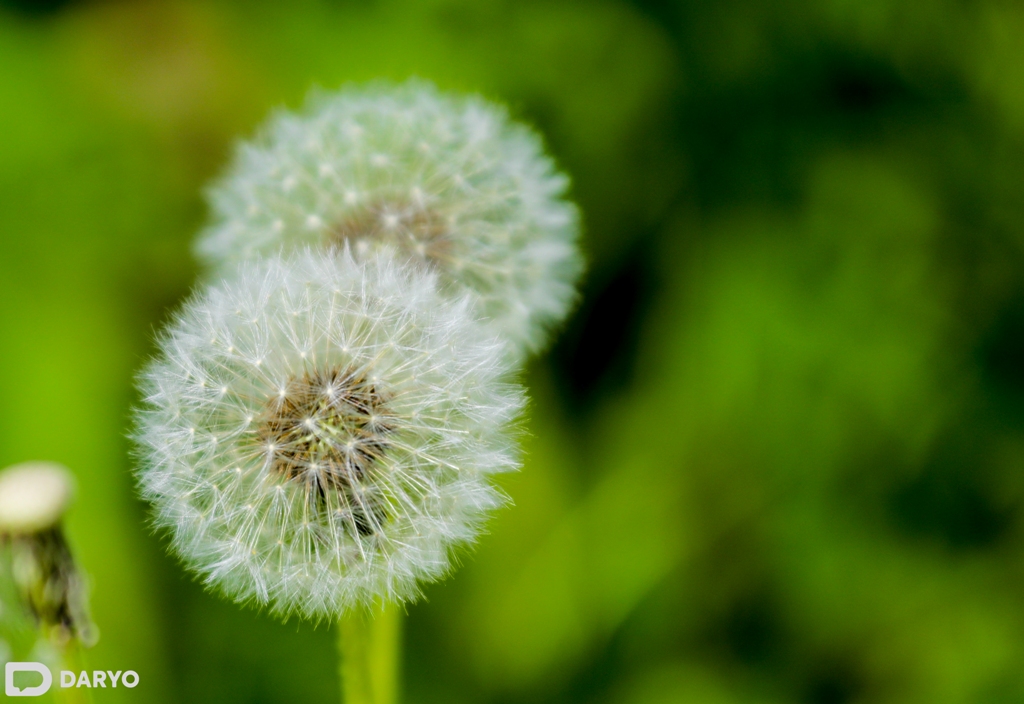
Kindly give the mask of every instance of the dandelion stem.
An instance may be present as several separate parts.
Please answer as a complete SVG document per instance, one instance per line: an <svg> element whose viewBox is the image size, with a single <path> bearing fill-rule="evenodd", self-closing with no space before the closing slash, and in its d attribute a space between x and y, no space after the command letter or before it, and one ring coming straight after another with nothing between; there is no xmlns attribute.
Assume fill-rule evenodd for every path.
<svg viewBox="0 0 1024 704"><path fill-rule="evenodd" d="M401 606L390 604L383 607L374 607L371 612L356 610L343 616L340 622L339 635L340 674L342 683L343 704L398 704L400 651L401 647Z"/></svg>
<svg viewBox="0 0 1024 704"><path fill-rule="evenodd" d="M58 683L54 682L51 688L55 690L55 700L61 704L93 704L94 699L90 688L64 687L57 687ZM77 643L71 642L66 647L62 664L78 676L79 672L86 670L85 656L83 650Z"/></svg>

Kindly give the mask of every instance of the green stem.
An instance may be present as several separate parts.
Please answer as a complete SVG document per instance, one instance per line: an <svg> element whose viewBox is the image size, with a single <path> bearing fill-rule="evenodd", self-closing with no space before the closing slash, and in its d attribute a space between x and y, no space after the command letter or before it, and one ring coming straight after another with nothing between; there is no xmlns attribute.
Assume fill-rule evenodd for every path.
<svg viewBox="0 0 1024 704"><path fill-rule="evenodd" d="M401 640L401 606L388 605L382 608L377 606L371 612L357 611L343 616L340 622L339 635L340 672L344 704L397 704Z"/></svg>
<svg viewBox="0 0 1024 704"><path fill-rule="evenodd" d="M74 687L68 688L61 687L59 680L55 680L51 687L55 699L62 704L92 704L93 698L91 689ZM85 662L85 655L80 645L72 640L64 649L63 666L74 672L77 679L80 672L87 669ZM57 672L55 677L61 676Z"/></svg>

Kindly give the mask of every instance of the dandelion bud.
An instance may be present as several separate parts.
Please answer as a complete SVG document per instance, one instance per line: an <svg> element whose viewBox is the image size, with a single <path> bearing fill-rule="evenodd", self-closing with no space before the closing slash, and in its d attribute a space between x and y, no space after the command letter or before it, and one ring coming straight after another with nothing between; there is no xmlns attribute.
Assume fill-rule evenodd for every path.
<svg viewBox="0 0 1024 704"><path fill-rule="evenodd" d="M59 464L43 462L29 462L7 468L0 475L0 533L27 534L50 528L58 524L71 498L72 484L68 472Z"/></svg>
<svg viewBox="0 0 1024 704"><path fill-rule="evenodd" d="M69 472L61 465L44 462L30 462L10 467L0 473L0 537L5 548L4 571L9 573L22 605L39 625L61 643L74 637L87 646L95 642L96 632L88 615L85 585L63 533L60 522L72 495L72 482Z"/></svg>
<svg viewBox="0 0 1024 704"><path fill-rule="evenodd" d="M452 547L473 541L487 513L504 501L488 476L518 467L509 428L522 406L522 391L501 380L508 375L502 346L473 321L469 302L438 294L434 275L401 263L384 251L357 264L346 248L329 254L301 251L290 257L252 260L187 304L161 342L161 355L142 375L145 404L138 414L142 493L155 504L157 525L171 530L174 547L188 565L234 600L259 604L283 615L294 613L313 618L334 618L347 609L381 600L402 601L416 597L419 584L442 577L450 569Z"/></svg>
<svg viewBox="0 0 1024 704"><path fill-rule="evenodd" d="M214 222L201 236L196 249L209 264L222 266L251 255L309 246L349 245L358 257L383 245L397 247L407 258L436 270L449 293L471 292L481 314L518 355L543 347L548 329L562 321L573 299L582 264L576 248L578 221L577 209L563 198L568 182L544 153L540 137L524 126L511 122L505 110L478 97L443 94L427 83L411 82L396 87L379 84L313 97L304 115L280 114L270 121L259 141L241 146L229 171L210 191Z"/></svg>

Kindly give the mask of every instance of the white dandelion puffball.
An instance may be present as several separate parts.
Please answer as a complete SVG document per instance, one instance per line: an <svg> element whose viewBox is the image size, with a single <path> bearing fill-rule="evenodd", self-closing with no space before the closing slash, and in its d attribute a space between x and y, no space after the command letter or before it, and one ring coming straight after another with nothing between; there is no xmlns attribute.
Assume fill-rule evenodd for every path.
<svg viewBox="0 0 1024 704"><path fill-rule="evenodd" d="M478 97L442 93L428 83L413 81L400 85L375 84L312 97L304 114L279 114L271 119L256 142L241 145L229 170L209 191L214 223L202 233L197 244L198 255L216 269L257 253L271 253L297 247L350 244L357 257L381 244L396 246L408 257L436 269L447 292L472 292L482 315L511 346L516 358L543 348L549 329L563 320L576 295L575 285L583 267L577 250L578 212L564 197L568 180L545 154L538 134L510 120L505 109Z"/></svg>
<svg viewBox="0 0 1024 704"><path fill-rule="evenodd" d="M139 481L143 495L154 503L156 525L170 529L177 553L211 585L238 601L256 603L280 614L332 619L345 610L383 600L404 601L417 597L420 584L440 578L452 568L452 548L473 541L489 511L503 503L503 497L489 482L490 475L519 467L512 429L524 401L520 388L509 383L503 346L471 317L471 303L438 294L434 275L405 265L382 252L359 263L345 249L330 253L303 251L289 257L252 260L187 304L161 340L161 354L143 374L144 407L138 412Z"/></svg>

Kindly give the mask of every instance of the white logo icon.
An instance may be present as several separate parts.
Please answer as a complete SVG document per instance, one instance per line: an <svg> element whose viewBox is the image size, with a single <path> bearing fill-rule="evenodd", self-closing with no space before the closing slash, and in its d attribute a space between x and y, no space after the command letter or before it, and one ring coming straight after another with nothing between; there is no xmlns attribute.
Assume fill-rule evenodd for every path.
<svg viewBox="0 0 1024 704"><path fill-rule="evenodd" d="M52 683L52 676L48 668L41 663L33 662L7 662L5 668L5 692L7 696L14 697L40 696L48 691ZM16 672L37 672L43 677L40 685L20 689L14 685L14 676Z"/></svg>
<svg viewBox="0 0 1024 704"><path fill-rule="evenodd" d="M53 682L53 677L49 669L40 662L7 662L5 668L5 691L7 696L14 697L40 696L49 691ZM105 688L110 687L117 688L119 684L124 687L133 688L139 684L139 675L134 671L97 671L83 671L79 673L68 671L60 671L60 688L67 688ZM42 675L42 684L19 689L14 683L14 675L19 672L34 672Z"/></svg>

